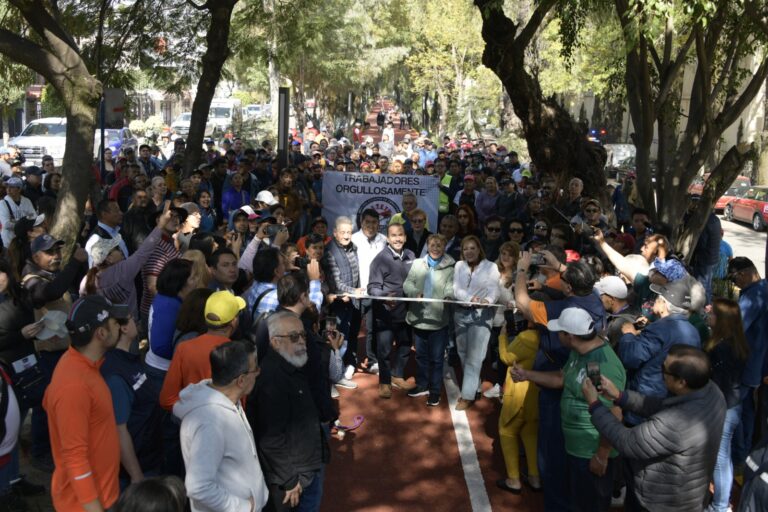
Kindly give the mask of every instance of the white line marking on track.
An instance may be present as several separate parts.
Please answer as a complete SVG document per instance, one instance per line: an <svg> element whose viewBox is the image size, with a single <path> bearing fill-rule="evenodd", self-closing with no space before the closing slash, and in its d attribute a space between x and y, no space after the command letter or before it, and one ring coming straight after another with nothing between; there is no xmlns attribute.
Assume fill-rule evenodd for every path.
<svg viewBox="0 0 768 512"><path fill-rule="evenodd" d="M460 390L458 386L455 371L450 366L443 376L448 400L448 405L456 437L463 470L473 512L482 512L491 511L491 504L485 486L466 412L454 410L460 394Z"/></svg>

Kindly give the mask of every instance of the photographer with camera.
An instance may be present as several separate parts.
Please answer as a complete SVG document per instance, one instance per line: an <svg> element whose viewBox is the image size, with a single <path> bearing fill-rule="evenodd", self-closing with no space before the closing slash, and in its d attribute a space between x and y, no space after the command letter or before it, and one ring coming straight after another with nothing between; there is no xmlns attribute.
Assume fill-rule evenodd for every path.
<svg viewBox="0 0 768 512"><path fill-rule="evenodd" d="M600 229L604 233L610 229L606 218L603 214L602 206L597 199L589 198L585 198L581 203L581 213L575 216L571 220L571 225L575 232L574 243L574 249L582 255L594 254L598 254L599 252L592 238L596 229Z"/></svg>
<svg viewBox="0 0 768 512"><path fill-rule="evenodd" d="M623 365L609 345L599 335L600 325L596 324L590 313L580 307L570 307L563 310L557 319L551 320L546 325L549 332L557 334L560 342L570 353L562 370L544 371L526 370L516 365L511 369L514 381L530 381L543 388L562 389L561 410L561 424L548 426L562 431L566 455L566 466L568 483L566 496L573 510L579 512L608 511L611 504L615 452L608 441L600 435L590 421L589 404L582 394L582 383L587 378L599 385L603 374L620 389L624 388L626 374ZM620 408L603 398L604 403L617 418L621 418ZM548 492L545 497L552 492L545 479L543 483ZM539 449L543 446L540 436Z"/></svg>
<svg viewBox="0 0 768 512"><path fill-rule="evenodd" d="M640 308L628 302L629 293L626 285L620 277L614 276L605 276L596 283L595 289L599 294L607 313L607 323L605 334L611 346L616 349L622 334L622 328L625 323L634 324L637 329L642 329L645 325L644 320L638 321L642 314Z"/></svg>
<svg viewBox="0 0 768 512"><path fill-rule="evenodd" d="M256 212L257 218L254 219L257 226L253 239L248 243L239 260L238 267L248 272L252 272L254 257L258 252L267 248L272 247L279 249L289 238L289 234L288 230L285 226L278 224L277 220L267 209Z"/></svg>

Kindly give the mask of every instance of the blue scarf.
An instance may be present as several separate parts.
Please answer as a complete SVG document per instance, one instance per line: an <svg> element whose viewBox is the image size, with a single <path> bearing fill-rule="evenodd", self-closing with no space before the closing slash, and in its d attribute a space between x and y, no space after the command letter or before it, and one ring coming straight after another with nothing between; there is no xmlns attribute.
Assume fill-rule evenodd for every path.
<svg viewBox="0 0 768 512"><path fill-rule="evenodd" d="M423 296L426 298L432 298L434 273L435 269L442 259L442 256L436 260L432 258L428 253L427 255L428 272L425 279L423 291Z"/></svg>

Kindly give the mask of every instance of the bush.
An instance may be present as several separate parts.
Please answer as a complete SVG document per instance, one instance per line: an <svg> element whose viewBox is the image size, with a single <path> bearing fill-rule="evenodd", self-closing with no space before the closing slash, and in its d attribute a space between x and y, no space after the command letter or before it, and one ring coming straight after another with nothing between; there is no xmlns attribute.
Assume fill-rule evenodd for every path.
<svg viewBox="0 0 768 512"><path fill-rule="evenodd" d="M129 123L129 128L131 132L138 136L144 135L145 129L145 123L140 120L134 120Z"/></svg>
<svg viewBox="0 0 768 512"><path fill-rule="evenodd" d="M151 116L144 121L144 132L151 132L157 134L161 133L165 126L164 122L160 116L155 115Z"/></svg>

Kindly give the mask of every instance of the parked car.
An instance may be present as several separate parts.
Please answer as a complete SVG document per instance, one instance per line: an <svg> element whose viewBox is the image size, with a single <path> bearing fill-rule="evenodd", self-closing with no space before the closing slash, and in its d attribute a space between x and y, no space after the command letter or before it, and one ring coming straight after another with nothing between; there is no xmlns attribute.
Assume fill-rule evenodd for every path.
<svg viewBox="0 0 768 512"><path fill-rule="evenodd" d="M53 157L56 166L62 165L66 143L66 118L43 118L32 121L25 127L21 134L9 140L8 145L16 148L25 157L26 165L42 165L42 156L49 155Z"/></svg>
<svg viewBox="0 0 768 512"><path fill-rule="evenodd" d="M749 177L743 176L738 176L728 189L716 202L714 208L715 211L723 211L730 202L737 197L741 197L751 186L751 181ZM705 184L711 173L705 173L702 177L695 179L687 191L691 194L701 194Z"/></svg>
<svg viewBox="0 0 768 512"><path fill-rule="evenodd" d="M128 148L134 149L134 151L138 151L138 140L128 128L113 129L109 128L104 130L104 138L106 147L112 150L113 155L116 157L124 150ZM94 145L94 158L98 158L101 153L100 149L101 145L101 129L95 130Z"/></svg>
<svg viewBox="0 0 768 512"><path fill-rule="evenodd" d="M171 124L171 129L180 135L186 137L189 133L192 114L191 112L184 112L177 117ZM215 124L207 120L204 135L206 137L213 137L215 134Z"/></svg>
<svg viewBox="0 0 768 512"><path fill-rule="evenodd" d="M768 187L764 186L751 187L740 197L735 198L724 208L724 219L731 221L739 221L751 223L754 231L763 231L768 224Z"/></svg>

